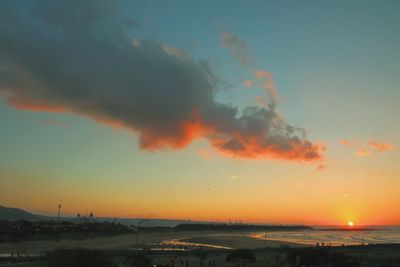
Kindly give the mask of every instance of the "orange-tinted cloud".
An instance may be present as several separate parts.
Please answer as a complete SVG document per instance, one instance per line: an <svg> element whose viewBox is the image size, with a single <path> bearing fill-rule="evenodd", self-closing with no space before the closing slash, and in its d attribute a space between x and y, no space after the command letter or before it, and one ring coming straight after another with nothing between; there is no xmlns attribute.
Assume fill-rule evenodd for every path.
<svg viewBox="0 0 400 267"><path fill-rule="evenodd" d="M255 72L255 76L258 78L271 78L272 76L273 75L269 72L265 70L258 70L256 71Z"/></svg>
<svg viewBox="0 0 400 267"><path fill-rule="evenodd" d="M138 134L140 148L145 150L178 149L185 147L198 138L203 138L222 154L239 158L273 158L297 161L314 161L322 159L323 147L308 140L303 129L289 125L276 109L277 94L270 73L265 70L256 71L254 82L260 83L270 97L268 103L262 107L250 105L241 111L231 104L225 104L216 100L215 95L220 83L218 76L206 60L195 60L182 50L165 45L153 40L140 39L124 34L133 26L124 19L124 14L113 1L106 6L81 5L77 2L56 2L50 6L40 1L18 8L10 1L0 5L7 15L0 26L1 54L4 58L0 78L0 91L8 97L7 103L17 109L50 112L69 112L115 128L126 128ZM242 63L250 63L249 51L246 43L232 33L222 33L220 37L221 46L228 49L232 55ZM41 22L39 26L25 21ZM107 29L115 30L105 30L101 25L108 25ZM57 31L55 35L49 38L49 34Z"/></svg>
<svg viewBox="0 0 400 267"><path fill-rule="evenodd" d="M19 110L31 111L38 112L52 112L61 113L66 111L68 110L64 107L60 105L55 104L42 101L34 101L27 98L22 97L18 96L14 96L7 99L6 103L11 106Z"/></svg>
<svg viewBox="0 0 400 267"><path fill-rule="evenodd" d="M311 142L294 137L289 139L285 137L276 136L266 140L265 136L258 136L258 132L247 132L235 131L231 133L222 131L215 125L204 122L196 108L187 119L181 123L179 130L170 135L156 131L136 128L125 124L121 121L104 117L97 115L85 115L98 123L119 129L127 128L136 131L140 133L140 148L147 150L172 149L180 149L185 147L195 139L200 138L206 138L217 151L222 155L238 158L257 159L271 159L290 160L304 162L320 161L325 147L320 144L312 144ZM19 109L32 111L51 112L68 112L69 109L50 104L34 104L30 101L26 99L19 99L11 98L7 103ZM199 154L205 158L209 158L210 154L203 151Z"/></svg>
<svg viewBox="0 0 400 267"><path fill-rule="evenodd" d="M354 152L354 154L355 156L360 157L367 157L371 156L371 152L369 150L365 149L361 149Z"/></svg>
<svg viewBox="0 0 400 267"><path fill-rule="evenodd" d="M246 43L238 38L234 33L228 32L222 32L220 35L220 43L221 47L226 48L230 53L233 58L237 59L240 63L245 65L251 62L252 60L250 54L249 49Z"/></svg>
<svg viewBox="0 0 400 267"><path fill-rule="evenodd" d="M212 151L211 153L210 149L206 148L202 148L202 149L197 150L197 154L204 159L209 160L212 158Z"/></svg>
<svg viewBox="0 0 400 267"><path fill-rule="evenodd" d="M245 87L250 88L253 86L253 81L251 80L245 80L243 83Z"/></svg>
<svg viewBox="0 0 400 267"><path fill-rule="evenodd" d="M261 87L266 90L271 99L272 103L277 103L279 99L279 97L273 81L272 74L266 70L262 70L262 69L254 72L255 76L261 84Z"/></svg>
<svg viewBox="0 0 400 267"><path fill-rule="evenodd" d="M323 164L319 164L317 167L317 170L321 171L322 170L326 169L327 167L327 166Z"/></svg>
<svg viewBox="0 0 400 267"><path fill-rule="evenodd" d="M373 149L379 152L384 152L389 151L394 149L394 146L392 144L384 143L379 143L375 141L371 140L369 143L369 146Z"/></svg>
<svg viewBox="0 0 400 267"><path fill-rule="evenodd" d="M186 60L188 57L188 55L181 49L174 47L166 45L162 45L163 50L168 54L175 57L180 59L182 60Z"/></svg>
<svg viewBox="0 0 400 267"><path fill-rule="evenodd" d="M88 117L92 118L95 122L109 126L116 129L120 129L124 128L124 124L120 121L113 119L103 117L96 115L92 115Z"/></svg>
<svg viewBox="0 0 400 267"><path fill-rule="evenodd" d="M322 161L322 154L325 149L324 144L313 144L307 141L302 141L296 138L288 141L282 147L279 143L269 142L271 143L265 142L265 138L260 138L237 134L234 139L229 141L218 138L214 138L210 140L214 148L218 150L223 155L246 159L273 159L306 162Z"/></svg>
<svg viewBox="0 0 400 267"><path fill-rule="evenodd" d="M267 99L263 96L256 96L256 100L257 104L261 106L262 107L267 107L268 105L268 103Z"/></svg>
<svg viewBox="0 0 400 267"><path fill-rule="evenodd" d="M350 141L345 139L341 139L339 142L341 143L339 144L345 145L349 145L352 143Z"/></svg>
<svg viewBox="0 0 400 267"><path fill-rule="evenodd" d="M270 80L265 81L263 85L263 88L268 92L271 97L273 102L276 103L278 100L278 95L277 91L275 87L272 79L268 79Z"/></svg>
<svg viewBox="0 0 400 267"><path fill-rule="evenodd" d="M44 124L52 126L64 126L65 124L64 122L56 120L50 119L51 120L46 120L44 123Z"/></svg>
<svg viewBox="0 0 400 267"><path fill-rule="evenodd" d="M171 149L180 149L185 147L189 144L195 139L199 138L204 137L208 134L214 132L214 129L204 123L196 108L195 108L185 120L180 124L178 129L170 134L166 135L166 133L144 129L137 129L141 133L140 138L140 148L148 150Z"/></svg>

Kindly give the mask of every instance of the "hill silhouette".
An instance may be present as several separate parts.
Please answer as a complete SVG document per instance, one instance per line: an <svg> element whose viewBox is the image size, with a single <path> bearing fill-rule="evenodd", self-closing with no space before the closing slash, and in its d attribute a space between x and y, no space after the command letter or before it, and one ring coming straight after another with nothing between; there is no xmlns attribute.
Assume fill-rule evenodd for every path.
<svg viewBox="0 0 400 267"><path fill-rule="evenodd" d="M0 220L6 220L10 221L23 220L36 221L45 219L44 218L44 216L36 215L33 214L21 209L8 207L2 206L0 204Z"/></svg>

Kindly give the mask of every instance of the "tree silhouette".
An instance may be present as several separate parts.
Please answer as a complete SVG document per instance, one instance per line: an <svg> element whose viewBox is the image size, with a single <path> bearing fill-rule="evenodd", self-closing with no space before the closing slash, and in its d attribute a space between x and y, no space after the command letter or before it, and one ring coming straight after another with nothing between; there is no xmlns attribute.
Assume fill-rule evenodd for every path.
<svg viewBox="0 0 400 267"><path fill-rule="evenodd" d="M96 250L78 249L60 249L51 252L47 254L48 267L110 267L114 266L111 261L109 255L106 255L104 252Z"/></svg>
<svg viewBox="0 0 400 267"><path fill-rule="evenodd" d="M357 267L359 266L359 262L351 256L340 253L334 252L336 253L332 253L330 260L330 266L335 267Z"/></svg>
<svg viewBox="0 0 400 267"><path fill-rule="evenodd" d="M247 266L251 263L257 262L256 261L256 257L253 251L252 251L248 249L238 249L231 252L231 253L227 255L226 260L226 261L231 263L235 263L239 266L243 267Z"/></svg>
<svg viewBox="0 0 400 267"><path fill-rule="evenodd" d="M146 254L142 253L138 253L128 257L127 264L128 262L128 266L135 267L151 267L152 265L152 261Z"/></svg>
<svg viewBox="0 0 400 267"><path fill-rule="evenodd" d="M195 254L200 260L200 267L203 267L204 266L204 262L207 258L208 255L207 252L201 249L199 251L198 249L195 253Z"/></svg>
<svg viewBox="0 0 400 267"><path fill-rule="evenodd" d="M298 249L294 249L290 250L287 254L287 260L292 267L301 266L309 267L320 266L326 266L328 263L330 259L330 255L329 251L325 249L307 248L302 248Z"/></svg>

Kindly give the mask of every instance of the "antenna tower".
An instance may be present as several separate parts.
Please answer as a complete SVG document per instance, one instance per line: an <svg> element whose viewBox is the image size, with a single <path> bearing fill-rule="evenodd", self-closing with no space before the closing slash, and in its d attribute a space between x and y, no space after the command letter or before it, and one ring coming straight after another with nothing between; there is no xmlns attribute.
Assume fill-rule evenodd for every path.
<svg viewBox="0 0 400 267"><path fill-rule="evenodd" d="M61 199L58 205L58 213L57 220L60 221L61 209L62 208Z"/></svg>

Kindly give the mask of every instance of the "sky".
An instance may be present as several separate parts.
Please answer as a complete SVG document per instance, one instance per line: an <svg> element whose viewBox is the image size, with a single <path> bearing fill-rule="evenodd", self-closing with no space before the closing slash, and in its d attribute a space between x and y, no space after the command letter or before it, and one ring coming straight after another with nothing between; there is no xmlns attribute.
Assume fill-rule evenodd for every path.
<svg viewBox="0 0 400 267"><path fill-rule="evenodd" d="M4 1L0 2L0 178L0 204L49 215L56 214L59 200L63 203L62 214L70 216L90 210L97 216L118 217L139 217L222 221L237 220L254 223L327 225L344 225L351 221L356 225L400 225L400 179L399 131L400 69L400 3L396 1L160 1Z"/></svg>

